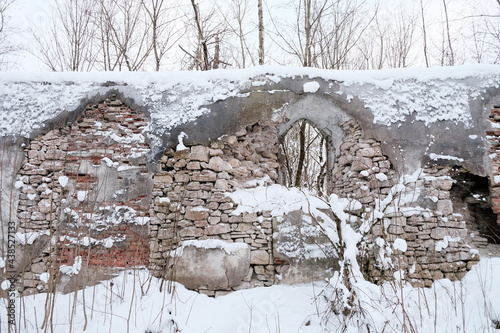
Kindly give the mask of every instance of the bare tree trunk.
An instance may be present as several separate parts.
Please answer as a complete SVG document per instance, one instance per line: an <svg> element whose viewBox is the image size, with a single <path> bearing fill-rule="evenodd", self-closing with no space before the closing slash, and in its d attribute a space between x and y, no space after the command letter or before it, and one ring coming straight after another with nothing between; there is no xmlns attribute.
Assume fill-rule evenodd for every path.
<svg viewBox="0 0 500 333"><path fill-rule="evenodd" d="M219 68L220 60L220 40L218 34L215 38L215 44L214 57L212 67L213 69L217 69Z"/></svg>
<svg viewBox="0 0 500 333"><path fill-rule="evenodd" d="M155 60L155 71L159 71L161 58L158 48L158 35L159 15L163 1L159 2L153 0L151 4L152 6L152 10L148 12L147 6L145 6L151 20L152 42L153 51ZM157 7L160 6L160 8Z"/></svg>
<svg viewBox="0 0 500 333"><path fill-rule="evenodd" d="M305 146L305 137L306 139L305 131L307 123L304 119L302 122L300 126L299 137L299 156L296 174L295 181L295 186L297 187L301 187L302 176L304 165L305 155L306 151Z"/></svg>
<svg viewBox="0 0 500 333"><path fill-rule="evenodd" d="M242 17L238 14L238 33L240 45L241 58L242 64L242 68L246 68L246 63L245 44L245 40L244 36L243 27ZM259 63L260 61L260 47L259 49ZM260 39L259 42L260 44Z"/></svg>
<svg viewBox="0 0 500 333"><path fill-rule="evenodd" d="M147 15L146 20L149 20L149 31L144 32L150 35L155 71L159 71L160 69L162 60L165 55L182 37L181 31L185 28L174 24L182 17L176 7L177 6L165 0L141 0L141 3Z"/></svg>
<svg viewBox="0 0 500 333"><path fill-rule="evenodd" d="M313 0L303 0L305 1L304 6L304 30L305 38L304 57L303 66L305 67L309 67L312 65L311 62L311 6L311 1Z"/></svg>
<svg viewBox="0 0 500 333"><path fill-rule="evenodd" d="M264 32L263 13L263 9L262 0L258 0L258 21L259 41L259 65L263 65L264 63Z"/></svg>
<svg viewBox="0 0 500 333"><path fill-rule="evenodd" d="M201 65L201 70L208 70L210 67L209 62L208 49L207 45L201 24L199 13L199 9L197 4L195 4L194 0L190 0L194 11L195 21L198 33L198 41L200 48L200 52L199 56L202 58L200 59Z"/></svg>
<svg viewBox="0 0 500 333"><path fill-rule="evenodd" d="M449 22L449 18L447 8L446 0L443 0L444 11L445 13L446 31L447 39L450 55L450 60L448 63L448 65L452 65L452 67L455 63L454 54L452 45L451 40Z"/></svg>
<svg viewBox="0 0 500 333"><path fill-rule="evenodd" d="M429 67L429 63L427 47L427 39L426 26L424 10L423 0L420 0L421 14L422 21L423 37L423 48L424 56L426 64L426 67Z"/></svg>

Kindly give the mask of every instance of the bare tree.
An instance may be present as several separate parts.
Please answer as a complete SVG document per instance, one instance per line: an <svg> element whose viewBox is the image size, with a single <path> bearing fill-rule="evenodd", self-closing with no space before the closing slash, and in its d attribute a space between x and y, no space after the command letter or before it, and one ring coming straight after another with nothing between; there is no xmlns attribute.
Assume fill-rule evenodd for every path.
<svg viewBox="0 0 500 333"><path fill-rule="evenodd" d="M480 44L475 47L477 55L477 47L481 46L484 50L484 54L481 60L497 64L500 63L500 28L499 24L500 16L500 0L496 0L497 6L495 13L488 7L482 11L484 14L480 15L480 22L477 23L477 31L474 35L475 39L475 45Z"/></svg>
<svg viewBox="0 0 500 333"><path fill-rule="evenodd" d="M92 41L94 33L94 27L92 24L92 12L94 9L94 0L86 0L77 1L73 0L67 1L58 0L56 4L53 23L47 28L39 27L32 30L32 34L34 38L36 51L38 51L33 53L46 65L53 71L84 71L92 69L95 60L95 49Z"/></svg>
<svg viewBox="0 0 500 333"><path fill-rule="evenodd" d="M176 7L169 2L167 6L166 0L142 0L142 4L146 12L150 22L149 29L153 51L155 71L160 71L161 62L166 53L174 47L182 37L182 32L184 27L177 23L181 17Z"/></svg>
<svg viewBox="0 0 500 333"><path fill-rule="evenodd" d="M397 11L392 13L393 20L386 34L387 38L387 45L386 49L387 53L387 61L388 67L397 68L411 66L411 60L409 60L410 52L416 40L416 29L418 18L417 14L411 12L407 9L400 7Z"/></svg>
<svg viewBox="0 0 500 333"><path fill-rule="evenodd" d="M191 0L192 9L193 11L194 23L193 23L196 33L195 51L193 52L186 49L186 47L179 45L181 49L188 57L188 69L205 70L216 69L221 66L227 66L231 65L221 59L221 47L222 41L226 35L228 30L224 20L218 17L218 13L215 6L203 15L200 11L199 5L193 0Z"/></svg>
<svg viewBox="0 0 500 333"><path fill-rule="evenodd" d="M364 35L372 25L378 13L378 6L373 7L365 0L347 0L343 1L337 1L330 9L327 24L321 24L319 34L319 43L321 57L318 57L318 67L332 69L356 69L352 60L358 44Z"/></svg>
<svg viewBox="0 0 500 333"><path fill-rule="evenodd" d="M320 195L325 193L325 189L328 163L327 150L327 140L323 134L316 128L316 126L307 120L301 119L294 123L281 139L280 145L281 149L281 155L284 161L284 168L282 176L284 185L288 186L301 187L306 188Z"/></svg>
<svg viewBox="0 0 500 333"><path fill-rule="evenodd" d="M205 31L203 30L199 10L199 5L194 2L194 0L190 0L193 8L195 24L197 29L198 39L198 47L196 53L196 57L194 57L197 61L197 67L202 70L206 70L210 69L210 61L208 51L207 40L205 35Z"/></svg>
<svg viewBox="0 0 500 333"><path fill-rule="evenodd" d="M470 53L471 51L471 56L476 63L481 63L485 60L485 56L487 52L488 48L487 40L488 38L483 32L479 30L477 26L477 22L473 21L471 23L471 42L469 47Z"/></svg>
<svg viewBox="0 0 500 333"><path fill-rule="evenodd" d="M423 2L423 0L420 0L421 17L422 23L422 30L423 48L423 52L425 60L426 67L430 67L429 62L427 46L427 28L425 18L425 10Z"/></svg>
<svg viewBox="0 0 500 333"><path fill-rule="evenodd" d="M7 14L9 9L16 0L0 0L0 69L6 69L11 61L4 60L6 56L14 52L18 49L9 39L11 32L12 32L8 24L9 18Z"/></svg>
<svg viewBox="0 0 500 333"><path fill-rule="evenodd" d="M297 58L302 66L308 67L313 66L316 62L316 50L318 46L318 32L323 19L323 16L326 10L331 4L329 0L299 0L294 9L296 13L295 22L290 22L276 17L272 20L274 27L274 40L281 49L288 54Z"/></svg>
<svg viewBox="0 0 500 333"><path fill-rule="evenodd" d="M142 69L149 57L153 49L152 38L149 33L152 22L147 19L147 15L143 10L142 4L132 0L98 0L100 5L97 17L101 31L101 48L103 55L105 70L123 70L136 71ZM157 28L158 30L159 23L157 20Z"/></svg>
<svg viewBox="0 0 500 333"><path fill-rule="evenodd" d="M448 11L447 4L446 0L442 0L443 4L444 12L445 16L446 36L447 47L442 49L446 51L442 53L443 55L441 63L441 65L455 65L455 58L452 44L451 40L450 27ZM444 59L448 57L448 60Z"/></svg>
<svg viewBox="0 0 500 333"><path fill-rule="evenodd" d="M258 21L259 41L259 65L263 65L264 63L264 30L263 11L263 7L262 0L258 0Z"/></svg>
<svg viewBox="0 0 500 333"><path fill-rule="evenodd" d="M232 64L237 67L244 68L249 64L256 65L256 57L254 48L247 38L253 34L257 27L252 22L250 14L253 8L251 4L250 0L229 0L225 7L227 8L226 10L218 4L217 8L224 19L224 23L227 27L227 33L225 37L225 44L230 54L228 56ZM259 53L261 50L259 45L259 47ZM257 56L260 57L260 52Z"/></svg>
<svg viewBox="0 0 500 333"><path fill-rule="evenodd" d="M355 54L350 61L352 63L351 67L362 70L371 69L381 69L385 66L386 52L386 24L383 24L383 19L377 16L372 25L362 36L356 47Z"/></svg>

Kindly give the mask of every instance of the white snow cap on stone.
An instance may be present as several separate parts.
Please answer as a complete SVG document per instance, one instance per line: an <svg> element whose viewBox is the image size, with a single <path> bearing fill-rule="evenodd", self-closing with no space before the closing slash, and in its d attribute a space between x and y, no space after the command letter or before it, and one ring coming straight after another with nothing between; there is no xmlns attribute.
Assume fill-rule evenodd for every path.
<svg viewBox="0 0 500 333"><path fill-rule="evenodd" d="M183 139L188 137L188 135L186 133L182 132L178 135L178 144L176 148L177 151L185 150L188 148L184 145L183 140Z"/></svg>
<svg viewBox="0 0 500 333"><path fill-rule="evenodd" d="M394 249L399 250L402 252L406 252L407 248L407 244L405 240L400 238L396 238L394 241L393 245Z"/></svg>
<svg viewBox="0 0 500 333"><path fill-rule="evenodd" d="M181 256L185 247L192 246L198 248L210 249L214 249L218 248L223 250L229 254L233 252L236 252L240 250L248 248L248 244L244 243L237 243L229 242L217 239L208 239L204 240L191 240L183 241L179 247L170 254L173 256Z"/></svg>
<svg viewBox="0 0 500 333"><path fill-rule="evenodd" d="M314 93L318 91L320 87L320 85L318 82L314 81L312 82L308 82L303 85L304 94L305 93Z"/></svg>
<svg viewBox="0 0 500 333"><path fill-rule="evenodd" d="M42 282L47 283L50 277L50 274L47 272L43 272L45 273L41 273L39 279L40 277L40 279Z"/></svg>
<svg viewBox="0 0 500 333"><path fill-rule="evenodd" d="M58 179L58 181L62 187L66 187L66 186L68 183L68 177L64 176L59 176Z"/></svg>

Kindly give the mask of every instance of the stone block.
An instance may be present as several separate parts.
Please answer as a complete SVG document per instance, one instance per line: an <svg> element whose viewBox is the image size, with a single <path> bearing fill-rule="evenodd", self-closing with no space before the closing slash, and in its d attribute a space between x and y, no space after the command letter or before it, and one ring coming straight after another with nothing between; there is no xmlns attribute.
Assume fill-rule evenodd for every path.
<svg viewBox="0 0 500 333"><path fill-rule="evenodd" d="M33 211L35 212L32 212L31 216L31 220L36 221L41 221L45 219L45 214L42 213L37 211Z"/></svg>
<svg viewBox="0 0 500 333"><path fill-rule="evenodd" d="M438 200L437 205L437 211L439 211L443 213L443 215L449 215L453 213L453 205L451 200Z"/></svg>
<svg viewBox="0 0 500 333"><path fill-rule="evenodd" d="M217 179L217 174L214 172L210 170L204 170L200 172L194 172L192 176L192 180L194 181L203 182L215 182Z"/></svg>
<svg viewBox="0 0 500 333"><path fill-rule="evenodd" d="M200 237L204 235L203 229L195 227L185 227L187 228L182 228L179 232L179 236L182 237Z"/></svg>
<svg viewBox="0 0 500 333"><path fill-rule="evenodd" d="M196 227L200 227L205 228L208 226L208 222L205 220L198 220L200 221L195 221L195 223L194 223Z"/></svg>
<svg viewBox="0 0 500 333"><path fill-rule="evenodd" d="M208 218L210 211L203 207L198 207L187 207L186 209L185 218L189 220L197 221L201 220L205 220Z"/></svg>
<svg viewBox="0 0 500 333"><path fill-rule="evenodd" d="M211 224L219 224L217 223L221 222L221 218L216 216L210 216L208 219L208 223Z"/></svg>
<svg viewBox="0 0 500 333"><path fill-rule="evenodd" d="M403 216L399 216L397 217L393 217L391 218L391 222L393 225L402 226L406 226L406 218Z"/></svg>
<svg viewBox="0 0 500 333"><path fill-rule="evenodd" d="M56 207L56 203L49 199L43 199L37 204L38 208L41 213L48 213L54 211Z"/></svg>
<svg viewBox="0 0 500 333"><path fill-rule="evenodd" d="M222 150L223 149L209 149L209 154L211 157L214 156L222 156L224 154Z"/></svg>
<svg viewBox="0 0 500 333"><path fill-rule="evenodd" d="M228 290L241 284L248 274L250 270L250 248L245 244L241 243L235 244L221 241L212 247L208 241L206 246L187 246L183 248L182 255L176 258L175 273L175 280L181 283L189 289L196 289L200 288L211 290Z"/></svg>
<svg viewBox="0 0 500 333"><path fill-rule="evenodd" d="M358 156L367 157L381 156L381 154L380 147L368 147L360 149L356 152L357 157Z"/></svg>
<svg viewBox="0 0 500 333"><path fill-rule="evenodd" d="M439 190L442 190L446 191L450 190L453 185L453 180L449 179L436 179L431 181L432 187L433 187Z"/></svg>
<svg viewBox="0 0 500 333"><path fill-rule="evenodd" d="M237 216L231 215L229 218L229 223L239 223L243 222L243 217L241 216Z"/></svg>
<svg viewBox="0 0 500 333"><path fill-rule="evenodd" d="M215 216L220 216L221 212L217 210L219 209L219 203L215 202L209 202L207 206L207 208L214 211L218 211L219 212L218 214L220 215L214 215L213 213L210 215Z"/></svg>
<svg viewBox="0 0 500 333"><path fill-rule="evenodd" d="M150 242L149 247L150 253L159 252L159 243L157 242Z"/></svg>
<svg viewBox="0 0 500 333"><path fill-rule="evenodd" d="M188 163L186 159L182 159L178 160L178 161L174 163L174 167L177 169L181 169L185 167L187 164Z"/></svg>
<svg viewBox="0 0 500 333"><path fill-rule="evenodd" d="M32 266L31 267L31 272L36 274L40 274L46 272L47 270L47 268L45 264L41 262L30 265Z"/></svg>
<svg viewBox="0 0 500 333"><path fill-rule="evenodd" d="M45 161L41 163L40 168L43 169L50 171L54 171L61 170L64 168L64 161L56 160L52 160L54 161Z"/></svg>
<svg viewBox="0 0 500 333"><path fill-rule="evenodd" d="M266 273L264 266L260 266L261 265L257 266L254 266L254 270L257 275L265 275Z"/></svg>
<svg viewBox="0 0 500 333"><path fill-rule="evenodd" d="M251 229L252 229L252 225L247 223L242 223L238 224L236 229L234 230L241 232L245 232Z"/></svg>
<svg viewBox="0 0 500 333"><path fill-rule="evenodd" d="M270 264L270 256L268 252L264 250L255 250L257 251L252 251L250 257L250 263L256 265L266 265Z"/></svg>
<svg viewBox="0 0 500 333"><path fill-rule="evenodd" d="M257 213L247 213L243 214L243 222L247 222L245 223L252 222L257 222L258 220L258 218Z"/></svg>
<svg viewBox="0 0 500 333"><path fill-rule="evenodd" d="M237 141L237 137L235 135L231 135L229 136L225 136L222 138L224 142L229 143L227 144L232 145L236 143Z"/></svg>
<svg viewBox="0 0 500 333"><path fill-rule="evenodd" d="M186 186L186 190L200 190L201 187L199 182L193 181L191 182L189 182Z"/></svg>
<svg viewBox="0 0 500 333"><path fill-rule="evenodd" d="M186 169L187 168L189 170L199 170L201 169L200 162L194 161L187 163Z"/></svg>
<svg viewBox="0 0 500 333"><path fill-rule="evenodd" d="M231 231L230 225L228 224L218 224L214 225L209 225L206 229L207 235L212 235L223 234L227 233Z"/></svg>
<svg viewBox="0 0 500 333"><path fill-rule="evenodd" d="M436 240L440 240L444 238L446 236L451 236L453 237L455 233L455 231L454 229L438 227L431 230L431 237Z"/></svg>
<svg viewBox="0 0 500 333"><path fill-rule="evenodd" d="M355 156L353 160L351 166L351 170L354 171L361 171L369 169L371 169L373 165L373 161L369 158L359 156Z"/></svg>
<svg viewBox="0 0 500 333"><path fill-rule="evenodd" d="M215 188L220 190L227 191L229 188L228 181L224 179L217 179L217 181L215 183Z"/></svg>
<svg viewBox="0 0 500 333"><path fill-rule="evenodd" d="M396 225L391 224L388 229L388 232L391 234L400 235L405 233L404 228L402 226Z"/></svg>
<svg viewBox="0 0 500 333"><path fill-rule="evenodd" d="M195 161L208 162L209 160L209 148L204 146L198 145L199 146L195 146L191 147L191 151L190 156L189 155L190 160Z"/></svg>
<svg viewBox="0 0 500 333"><path fill-rule="evenodd" d="M230 158L228 161L228 163L233 167L231 168L236 168L240 166L241 164L241 163L238 159L234 158Z"/></svg>
<svg viewBox="0 0 500 333"><path fill-rule="evenodd" d="M233 208L233 203L222 203L219 205L219 209L223 211L226 210L232 210Z"/></svg>
<svg viewBox="0 0 500 333"><path fill-rule="evenodd" d="M179 150L175 152L174 157L176 159L188 159L190 155L190 150L188 147L187 149Z"/></svg>
<svg viewBox="0 0 500 333"><path fill-rule="evenodd" d="M189 182L190 178L189 174L181 173L176 173L174 176L175 181L179 183L185 183Z"/></svg>
<svg viewBox="0 0 500 333"><path fill-rule="evenodd" d="M232 170L232 166L229 163L224 161L220 156L215 156L211 158L210 159L207 168L217 172Z"/></svg>

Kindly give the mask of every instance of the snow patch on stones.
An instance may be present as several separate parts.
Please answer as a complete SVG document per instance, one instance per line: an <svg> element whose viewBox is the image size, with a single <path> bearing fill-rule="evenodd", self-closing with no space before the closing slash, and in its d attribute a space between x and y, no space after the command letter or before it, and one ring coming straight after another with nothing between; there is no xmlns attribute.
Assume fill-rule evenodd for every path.
<svg viewBox="0 0 500 333"><path fill-rule="evenodd" d="M308 82L303 85L304 94L305 93L315 93L319 90L320 86L321 85L317 82L316 81L312 82Z"/></svg>
<svg viewBox="0 0 500 333"><path fill-rule="evenodd" d="M244 250L248 248L248 244L244 243L232 243L217 239L207 239L205 240L193 240L183 241L180 246L170 253L171 256L182 256L184 248L190 246L198 248L207 249L220 249L224 250L228 254L240 251L240 250Z"/></svg>

